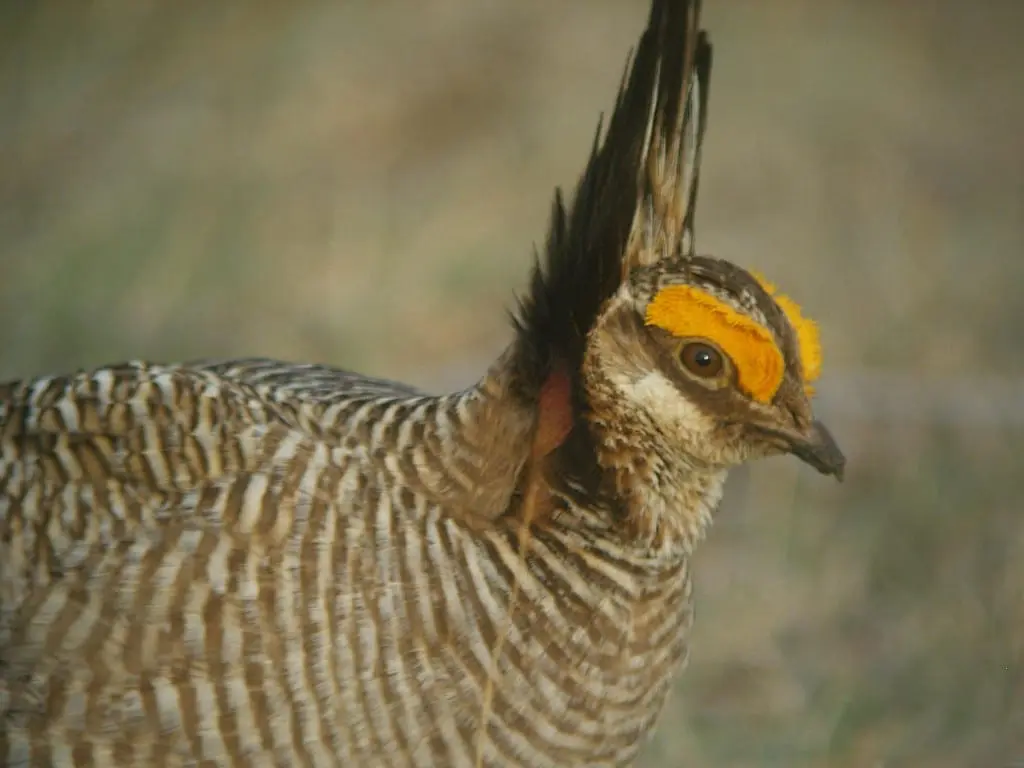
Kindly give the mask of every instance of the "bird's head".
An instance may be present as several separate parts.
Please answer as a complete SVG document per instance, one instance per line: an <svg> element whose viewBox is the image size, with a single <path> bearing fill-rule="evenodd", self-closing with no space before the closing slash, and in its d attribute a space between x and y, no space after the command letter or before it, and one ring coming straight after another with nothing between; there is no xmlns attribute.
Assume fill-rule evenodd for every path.
<svg viewBox="0 0 1024 768"><path fill-rule="evenodd" d="M697 468L726 469L750 459L790 452L823 473L842 478L845 459L827 429L814 418L811 398L822 361L817 327L792 299L778 293L770 283L725 261L706 257L667 259L634 269L613 297L602 307L585 343L581 374L591 416L604 426L603 438L614 432L674 454L677 462Z"/></svg>
<svg viewBox="0 0 1024 768"><path fill-rule="evenodd" d="M519 315L518 364L524 392L538 403L537 455L562 445L567 467L598 466L599 482L613 482L612 494L636 510L700 507L702 520L717 500L725 470L749 459L790 452L823 473L843 477L844 457L827 429L815 419L810 396L822 362L817 326L804 316L798 305L763 279L727 261L696 255L694 221L712 61L711 47L699 24L700 0L653 0L649 19L605 130L600 129L571 207L556 194L544 264L539 264ZM688 525L691 541L702 525Z"/></svg>

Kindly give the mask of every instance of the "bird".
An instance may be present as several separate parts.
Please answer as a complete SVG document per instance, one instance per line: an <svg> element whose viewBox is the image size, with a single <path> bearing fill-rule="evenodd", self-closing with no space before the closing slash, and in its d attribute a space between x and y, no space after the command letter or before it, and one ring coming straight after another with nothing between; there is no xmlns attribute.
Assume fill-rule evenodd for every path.
<svg viewBox="0 0 1024 768"><path fill-rule="evenodd" d="M761 457L788 454L841 481L846 459L830 432L815 416L812 399L822 357L818 325L767 279L725 260L696 252L694 224L713 55L698 0L652 0L646 26L630 55L609 117L600 121L572 199L556 190L546 239L511 315L513 338L473 386L442 395L328 366L252 358L172 364L133 362L0 383L0 762L6 766L625 766L632 762L656 725L671 686L688 659L693 615L691 556L708 531L730 469Z"/></svg>

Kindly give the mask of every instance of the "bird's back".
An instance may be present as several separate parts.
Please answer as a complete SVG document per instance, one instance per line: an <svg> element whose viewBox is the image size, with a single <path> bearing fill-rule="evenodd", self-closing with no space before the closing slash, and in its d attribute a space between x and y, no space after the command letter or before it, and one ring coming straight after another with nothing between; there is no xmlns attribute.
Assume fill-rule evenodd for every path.
<svg viewBox="0 0 1024 768"><path fill-rule="evenodd" d="M681 661L686 611L664 612L666 601L685 606L689 588L683 563L669 578L645 579L642 565L613 550L592 547L599 534L547 525L530 532L488 509L475 486L491 469L474 461L476 420L493 421L493 399L501 394L493 379L456 396L429 397L400 386L317 367L243 361L190 367L125 366L72 376L11 383L0 390L0 753L9 765L109 764L368 765L514 765L619 764L630 757L664 696L667 673ZM501 431L513 463L518 424Z"/></svg>

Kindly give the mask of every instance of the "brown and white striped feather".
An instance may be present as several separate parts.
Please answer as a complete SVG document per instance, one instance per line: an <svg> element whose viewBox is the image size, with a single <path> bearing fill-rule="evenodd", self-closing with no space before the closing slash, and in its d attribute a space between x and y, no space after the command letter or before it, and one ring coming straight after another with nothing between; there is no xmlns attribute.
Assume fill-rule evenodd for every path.
<svg viewBox="0 0 1024 768"><path fill-rule="evenodd" d="M685 562L649 564L624 544L602 509L577 509L571 491L557 497L564 512L532 530L525 546L518 525L486 512L486 527L460 504L481 480L470 441L502 392L490 381L456 396L431 397L330 371L250 361L193 368L136 365L8 384L0 390L0 749L4 765L381 765L622 765L631 759L665 696L667 680L684 657L690 587ZM485 686L497 670L486 723L480 721ZM505 445L515 448L517 424L509 424Z"/></svg>

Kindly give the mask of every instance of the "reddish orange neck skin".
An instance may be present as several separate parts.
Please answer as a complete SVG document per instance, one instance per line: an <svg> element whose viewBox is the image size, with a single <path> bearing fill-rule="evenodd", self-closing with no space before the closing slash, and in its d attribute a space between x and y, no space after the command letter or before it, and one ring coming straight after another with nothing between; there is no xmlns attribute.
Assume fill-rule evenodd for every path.
<svg viewBox="0 0 1024 768"><path fill-rule="evenodd" d="M532 455L536 459L544 457L564 442L572 427L572 415L571 384L569 376L561 368L557 368L549 376L541 388L538 405L538 421L533 443Z"/></svg>

